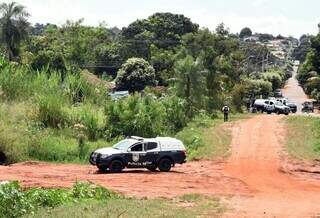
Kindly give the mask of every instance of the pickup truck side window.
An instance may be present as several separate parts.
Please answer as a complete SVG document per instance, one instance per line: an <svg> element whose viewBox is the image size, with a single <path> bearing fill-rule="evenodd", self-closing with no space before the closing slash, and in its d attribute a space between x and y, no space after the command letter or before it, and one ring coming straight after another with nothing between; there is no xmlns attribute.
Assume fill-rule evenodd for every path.
<svg viewBox="0 0 320 218"><path fill-rule="evenodd" d="M141 143L139 144L135 144L137 145L132 146L130 150L134 152L138 152L143 151L143 147Z"/></svg>
<svg viewBox="0 0 320 218"><path fill-rule="evenodd" d="M149 142L145 144L145 151L156 149L158 145L156 142Z"/></svg>

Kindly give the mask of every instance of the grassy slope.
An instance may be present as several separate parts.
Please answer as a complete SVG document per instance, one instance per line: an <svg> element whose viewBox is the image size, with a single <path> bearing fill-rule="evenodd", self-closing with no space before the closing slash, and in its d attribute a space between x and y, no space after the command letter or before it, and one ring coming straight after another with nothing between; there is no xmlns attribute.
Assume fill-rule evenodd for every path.
<svg viewBox="0 0 320 218"><path fill-rule="evenodd" d="M0 150L5 150L9 162L14 162L35 159L46 161L71 162L87 163L87 157L92 150L101 147L109 146L108 143L101 139L96 142L86 141L86 147L85 156L82 160L78 158L78 142L76 138L78 131L72 128L64 128L60 129L48 128L42 128L34 118L34 105L30 102L0 102Z"/></svg>
<svg viewBox="0 0 320 218"><path fill-rule="evenodd" d="M287 134L287 141L286 139L287 149L288 153L294 157L305 160L313 160L320 159L320 118L313 117L299 116L289 116L285 121L288 129Z"/></svg>
<svg viewBox="0 0 320 218"><path fill-rule="evenodd" d="M175 136L182 140L186 146L188 151L188 159L191 160L209 159L210 160L218 160L226 158L230 153L230 148L229 146L231 142L231 131L228 127L227 123L223 123L223 119L220 115L219 117L214 119L210 119L207 117L198 117L185 128ZM230 123L240 119L244 119L252 116L248 114L232 114L230 117Z"/></svg>
<svg viewBox="0 0 320 218"><path fill-rule="evenodd" d="M190 195L186 195L172 200L164 199L111 199L106 202L93 201L81 203L69 204L51 210L45 209L41 209L35 214L28 217L45 217L49 218L60 217L89 217L126 217L130 218L137 217L179 217L183 218L194 217L219 217L226 209L217 198L205 197L200 195L192 194Z"/></svg>

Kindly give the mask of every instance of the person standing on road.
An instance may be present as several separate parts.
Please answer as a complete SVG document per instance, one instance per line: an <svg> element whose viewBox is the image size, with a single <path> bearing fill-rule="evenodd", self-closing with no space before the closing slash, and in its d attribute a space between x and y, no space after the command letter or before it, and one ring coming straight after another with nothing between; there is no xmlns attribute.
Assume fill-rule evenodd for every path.
<svg viewBox="0 0 320 218"><path fill-rule="evenodd" d="M230 109L226 104L225 106L223 106L222 110L224 114L224 122L227 122L228 121L228 117Z"/></svg>

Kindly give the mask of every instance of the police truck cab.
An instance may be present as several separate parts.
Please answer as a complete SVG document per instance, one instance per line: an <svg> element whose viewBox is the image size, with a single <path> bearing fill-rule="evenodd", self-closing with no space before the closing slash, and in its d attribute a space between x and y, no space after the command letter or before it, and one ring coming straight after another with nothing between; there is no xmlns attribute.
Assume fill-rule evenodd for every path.
<svg viewBox="0 0 320 218"><path fill-rule="evenodd" d="M135 137L131 137L117 143L113 147L103 148L97 150L91 153L90 158L90 163L98 167L99 170L104 171L108 170L113 173L119 173L125 168L146 168L151 171L156 171L158 169L163 172L167 172L177 164L182 164L186 162L186 148L180 140L168 137L147 138Z"/></svg>

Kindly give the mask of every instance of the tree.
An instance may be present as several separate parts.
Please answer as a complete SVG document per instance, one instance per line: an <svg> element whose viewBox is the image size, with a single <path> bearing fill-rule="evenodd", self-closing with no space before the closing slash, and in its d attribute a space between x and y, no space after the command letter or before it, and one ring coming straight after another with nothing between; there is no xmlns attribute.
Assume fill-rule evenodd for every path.
<svg viewBox="0 0 320 218"><path fill-rule="evenodd" d="M153 67L145 60L141 58L132 58L127 60L125 64L124 63L118 73L118 75L116 79L116 89L119 90L128 90L129 92L142 91L146 86L151 85L155 85L156 81L155 80L155 71Z"/></svg>
<svg viewBox="0 0 320 218"><path fill-rule="evenodd" d="M164 86L168 85L168 80L172 78L174 76L174 72L175 56L174 51L163 49L158 48L152 44L151 49L151 61L150 61L153 66L155 70L156 75L156 79L158 82L160 86Z"/></svg>
<svg viewBox="0 0 320 218"><path fill-rule="evenodd" d="M113 42L112 34L105 26L91 27L82 25L82 20L73 22L67 21L61 28L53 25L47 25L40 36L32 35L26 46L28 53L32 54L32 66L40 66L40 68L44 65L50 65L50 62L46 63L46 60L50 61L52 56L61 55L68 66L74 66L84 68L88 68L98 73L106 72L114 74L120 68L123 59L119 58L119 45ZM34 62L39 62L35 64L33 64Z"/></svg>
<svg viewBox="0 0 320 218"><path fill-rule="evenodd" d="M0 6L1 20L0 18L1 32L1 42L5 45L8 59L11 61L19 57L20 43L27 35L27 30L29 26L27 19L29 15L24 6L16 4L17 3L13 2L8 4L3 2Z"/></svg>
<svg viewBox="0 0 320 218"><path fill-rule="evenodd" d="M242 40L243 38L252 36L252 32L250 28L246 27L242 29L239 36Z"/></svg>
<svg viewBox="0 0 320 218"><path fill-rule="evenodd" d="M307 54L310 51L311 47L311 36L309 35L304 35L302 36L301 36L299 45L298 47L294 49L293 54L293 58L294 56L295 60L299 60L301 63L305 61Z"/></svg>
<svg viewBox="0 0 320 218"><path fill-rule="evenodd" d="M258 34L259 38L259 41L264 42L266 42L274 39L274 36L271 34L263 33L261 34L262 33Z"/></svg>
<svg viewBox="0 0 320 218"><path fill-rule="evenodd" d="M127 27L123 28L120 39L121 39L123 46L123 56L127 58L134 57L140 57L150 61L151 53L150 46L153 45L160 49L167 49L172 50L176 47L181 44L181 38L184 34L198 31L199 26L183 15L168 13L156 13L145 19L136 21L132 23Z"/></svg>
<svg viewBox="0 0 320 218"><path fill-rule="evenodd" d="M176 64L175 68L176 76L176 87L178 96L186 100L187 114L188 117L192 117L197 110L204 108L205 104L205 100L204 98L206 90L204 71L200 60L195 60L192 56L188 55L183 59L179 60Z"/></svg>
<svg viewBox="0 0 320 218"><path fill-rule="evenodd" d="M219 24L216 28L216 32L217 34L222 36L226 36L228 35L230 31L229 28L226 27L224 23Z"/></svg>

